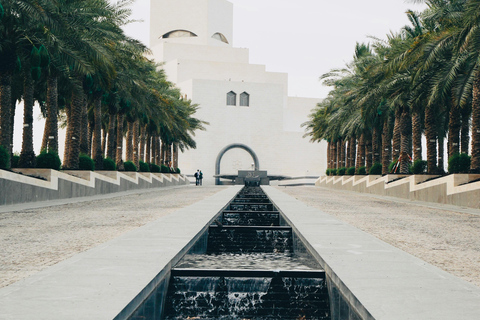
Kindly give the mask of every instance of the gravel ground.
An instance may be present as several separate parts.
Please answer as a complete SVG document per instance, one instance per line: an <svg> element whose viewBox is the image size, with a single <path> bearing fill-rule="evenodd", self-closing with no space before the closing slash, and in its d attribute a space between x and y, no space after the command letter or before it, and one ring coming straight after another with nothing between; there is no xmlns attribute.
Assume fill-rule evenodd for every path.
<svg viewBox="0 0 480 320"><path fill-rule="evenodd" d="M80 202L50 207L0 213L0 287L6 286L81 252L119 236L128 231L155 220L176 210L206 198L220 191L223 187L207 186L199 187L190 186L172 188L100 200ZM323 188L305 187L277 187L310 206L315 207L383 240L448 272L480 286L480 210L457 210L433 208L406 201L393 201L356 193L335 191Z"/></svg>
<svg viewBox="0 0 480 320"><path fill-rule="evenodd" d="M455 210L450 207L439 205L429 206L425 204L399 200L389 200L358 193L335 191L327 188L309 187L277 187L282 191L292 196L310 206L315 207L372 235L425 261L480 287L480 210L459 208Z"/></svg>
<svg viewBox="0 0 480 320"><path fill-rule="evenodd" d="M223 187L200 187L189 186L183 187L169 188L101 200L80 202L43 208L0 213L0 288L29 276L70 257L114 238L166 215L180 208L185 207L210 196L223 189Z"/></svg>

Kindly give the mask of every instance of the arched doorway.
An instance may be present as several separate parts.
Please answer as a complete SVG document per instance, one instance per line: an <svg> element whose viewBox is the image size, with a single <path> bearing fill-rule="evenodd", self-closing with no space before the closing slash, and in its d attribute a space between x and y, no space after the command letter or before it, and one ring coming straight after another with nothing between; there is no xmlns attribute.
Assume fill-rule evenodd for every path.
<svg viewBox="0 0 480 320"><path fill-rule="evenodd" d="M248 152L251 156L253 160L255 168L255 170L259 170L259 163L258 158L254 151L249 147L243 144L238 143L234 143L227 146L220 151L217 157L215 165L215 175L219 175L220 173L220 166L222 158L226 152L230 150L235 148L239 148L244 150ZM218 185L220 184L220 178L217 177L215 181L216 181L215 184Z"/></svg>

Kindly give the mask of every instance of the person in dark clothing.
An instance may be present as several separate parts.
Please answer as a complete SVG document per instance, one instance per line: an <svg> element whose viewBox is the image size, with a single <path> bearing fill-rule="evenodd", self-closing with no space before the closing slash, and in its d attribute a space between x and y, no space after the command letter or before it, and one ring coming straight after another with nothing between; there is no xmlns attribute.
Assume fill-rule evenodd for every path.
<svg viewBox="0 0 480 320"><path fill-rule="evenodd" d="M198 169L197 172L195 172L194 176L196 180L196 185L197 187L200 183L200 173Z"/></svg>
<svg viewBox="0 0 480 320"><path fill-rule="evenodd" d="M202 171L200 169L199 174L199 185L202 185L203 175Z"/></svg>

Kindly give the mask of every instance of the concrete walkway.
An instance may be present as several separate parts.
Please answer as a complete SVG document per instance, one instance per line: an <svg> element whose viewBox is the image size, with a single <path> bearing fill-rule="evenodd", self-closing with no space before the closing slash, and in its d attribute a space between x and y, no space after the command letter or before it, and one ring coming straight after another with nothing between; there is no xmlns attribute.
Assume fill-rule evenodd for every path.
<svg viewBox="0 0 480 320"><path fill-rule="evenodd" d="M412 319L425 320L480 319L480 288L454 276L382 241L317 209L307 206L303 203L273 187L264 187L267 194L293 224L295 228L311 246L314 255L322 262L327 274L345 295L349 304L365 319L390 320L399 320Z"/></svg>
<svg viewBox="0 0 480 320"><path fill-rule="evenodd" d="M239 187L226 188L203 200L169 214L148 224L61 262L30 277L0 289L0 320L45 319L97 319L101 320L122 319L133 311L125 307L134 299L141 299L140 292L145 295L149 293L143 289L154 284L162 274L164 268L178 259L187 245L204 230L213 217L239 191ZM366 319L388 320L405 319L431 320L456 319L480 319L480 288L439 269L315 208L310 207L273 187L265 187L266 192L294 224L294 226L310 244L314 255L323 262L328 275L345 295L349 305ZM106 210L121 199L112 198L106 202L99 201L96 205ZM161 202L150 202L149 206L160 210ZM133 199L131 205L141 207L143 202ZM88 208L87 203L76 203L84 209ZM58 206L66 213L72 209ZM133 195L125 195L126 199Z"/></svg>

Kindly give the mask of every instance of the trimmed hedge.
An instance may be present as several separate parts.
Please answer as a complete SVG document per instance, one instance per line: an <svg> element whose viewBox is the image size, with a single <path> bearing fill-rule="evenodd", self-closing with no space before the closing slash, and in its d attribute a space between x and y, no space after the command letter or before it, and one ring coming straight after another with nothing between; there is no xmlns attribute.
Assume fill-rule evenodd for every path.
<svg viewBox="0 0 480 320"><path fill-rule="evenodd" d="M342 167L337 170L337 175L341 176L345 175L346 169L345 167Z"/></svg>
<svg viewBox="0 0 480 320"><path fill-rule="evenodd" d="M0 169L10 169L10 155L9 153L4 147L0 145Z"/></svg>
<svg viewBox="0 0 480 320"><path fill-rule="evenodd" d="M359 166L357 173L356 171L356 175L366 175L366 167L364 166L360 167Z"/></svg>
<svg viewBox="0 0 480 320"><path fill-rule="evenodd" d="M132 161L126 161L124 164L125 171L130 172L135 172L137 171L137 167L135 165Z"/></svg>
<svg viewBox="0 0 480 320"><path fill-rule="evenodd" d="M116 164L113 160L109 158L105 158L104 160L103 158L103 170L108 171L115 171L116 169Z"/></svg>
<svg viewBox="0 0 480 320"><path fill-rule="evenodd" d="M61 161L57 153L51 152L42 151L36 158L36 168L50 169L57 170L57 171L61 169Z"/></svg>
<svg viewBox="0 0 480 320"><path fill-rule="evenodd" d="M350 175L354 175L355 173L355 167L351 167L347 169L347 173L345 174Z"/></svg>
<svg viewBox="0 0 480 320"><path fill-rule="evenodd" d="M411 173L414 174L422 174L426 172L427 168L427 161L419 159L414 161L410 168Z"/></svg>
<svg viewBox="0 0 480 320"><path fill-rule="evenodd" d="M20 157L18 154L13 154L11 158L11 168L18 168L18 165Z"/></svg>
<svg viewBox="0 0 480 320"><path fill-rule="evenodd" d="M142 161L139 161L139 171L142 172L150 172L150 168L148 164Z"/></svg>
<svg viewBox="0 0 480 320"><path fill-rule="evenodd" d="M369 171L369 174L372 175L381 175L382 173L382 165L380 163L376 163L374 164L373 164Z"/></svg>
<svg viewBox="0 0 480 320"><path fill-rule="evenodd" d="M176 173L178 174L182 173L181 172L180 168L176 168Z"/></svg>
<svg viewBox="0 0 480 320"><path fill-rule="evenodd" d="M161 169L161 173L170 173L170 169L166 166L162 164L160 167Z"/></svg>
<svg viewBox="0 0 480 320"><path fill-rule="evenodd" d="M448 161L448 172L451 173L468 173L470 170L471 161L471 157L464 153L458 154L458 153L451 156Z"/></svg>
<svg viewBox="0 0 480 320"><path fill-rule="evenodd" d="M155 173L160 173L161 171L161 170L160 166L159 166L155 164L149 164L150 168L150 172Z"/></svg>
<svg viewBox="0 0 480 320"><path fill-rule="evenodd" d="M79 170L85 170L94 171L95 169L95 164L94 160L87 155L85 154L80 154L79 159Z"/></svg>

